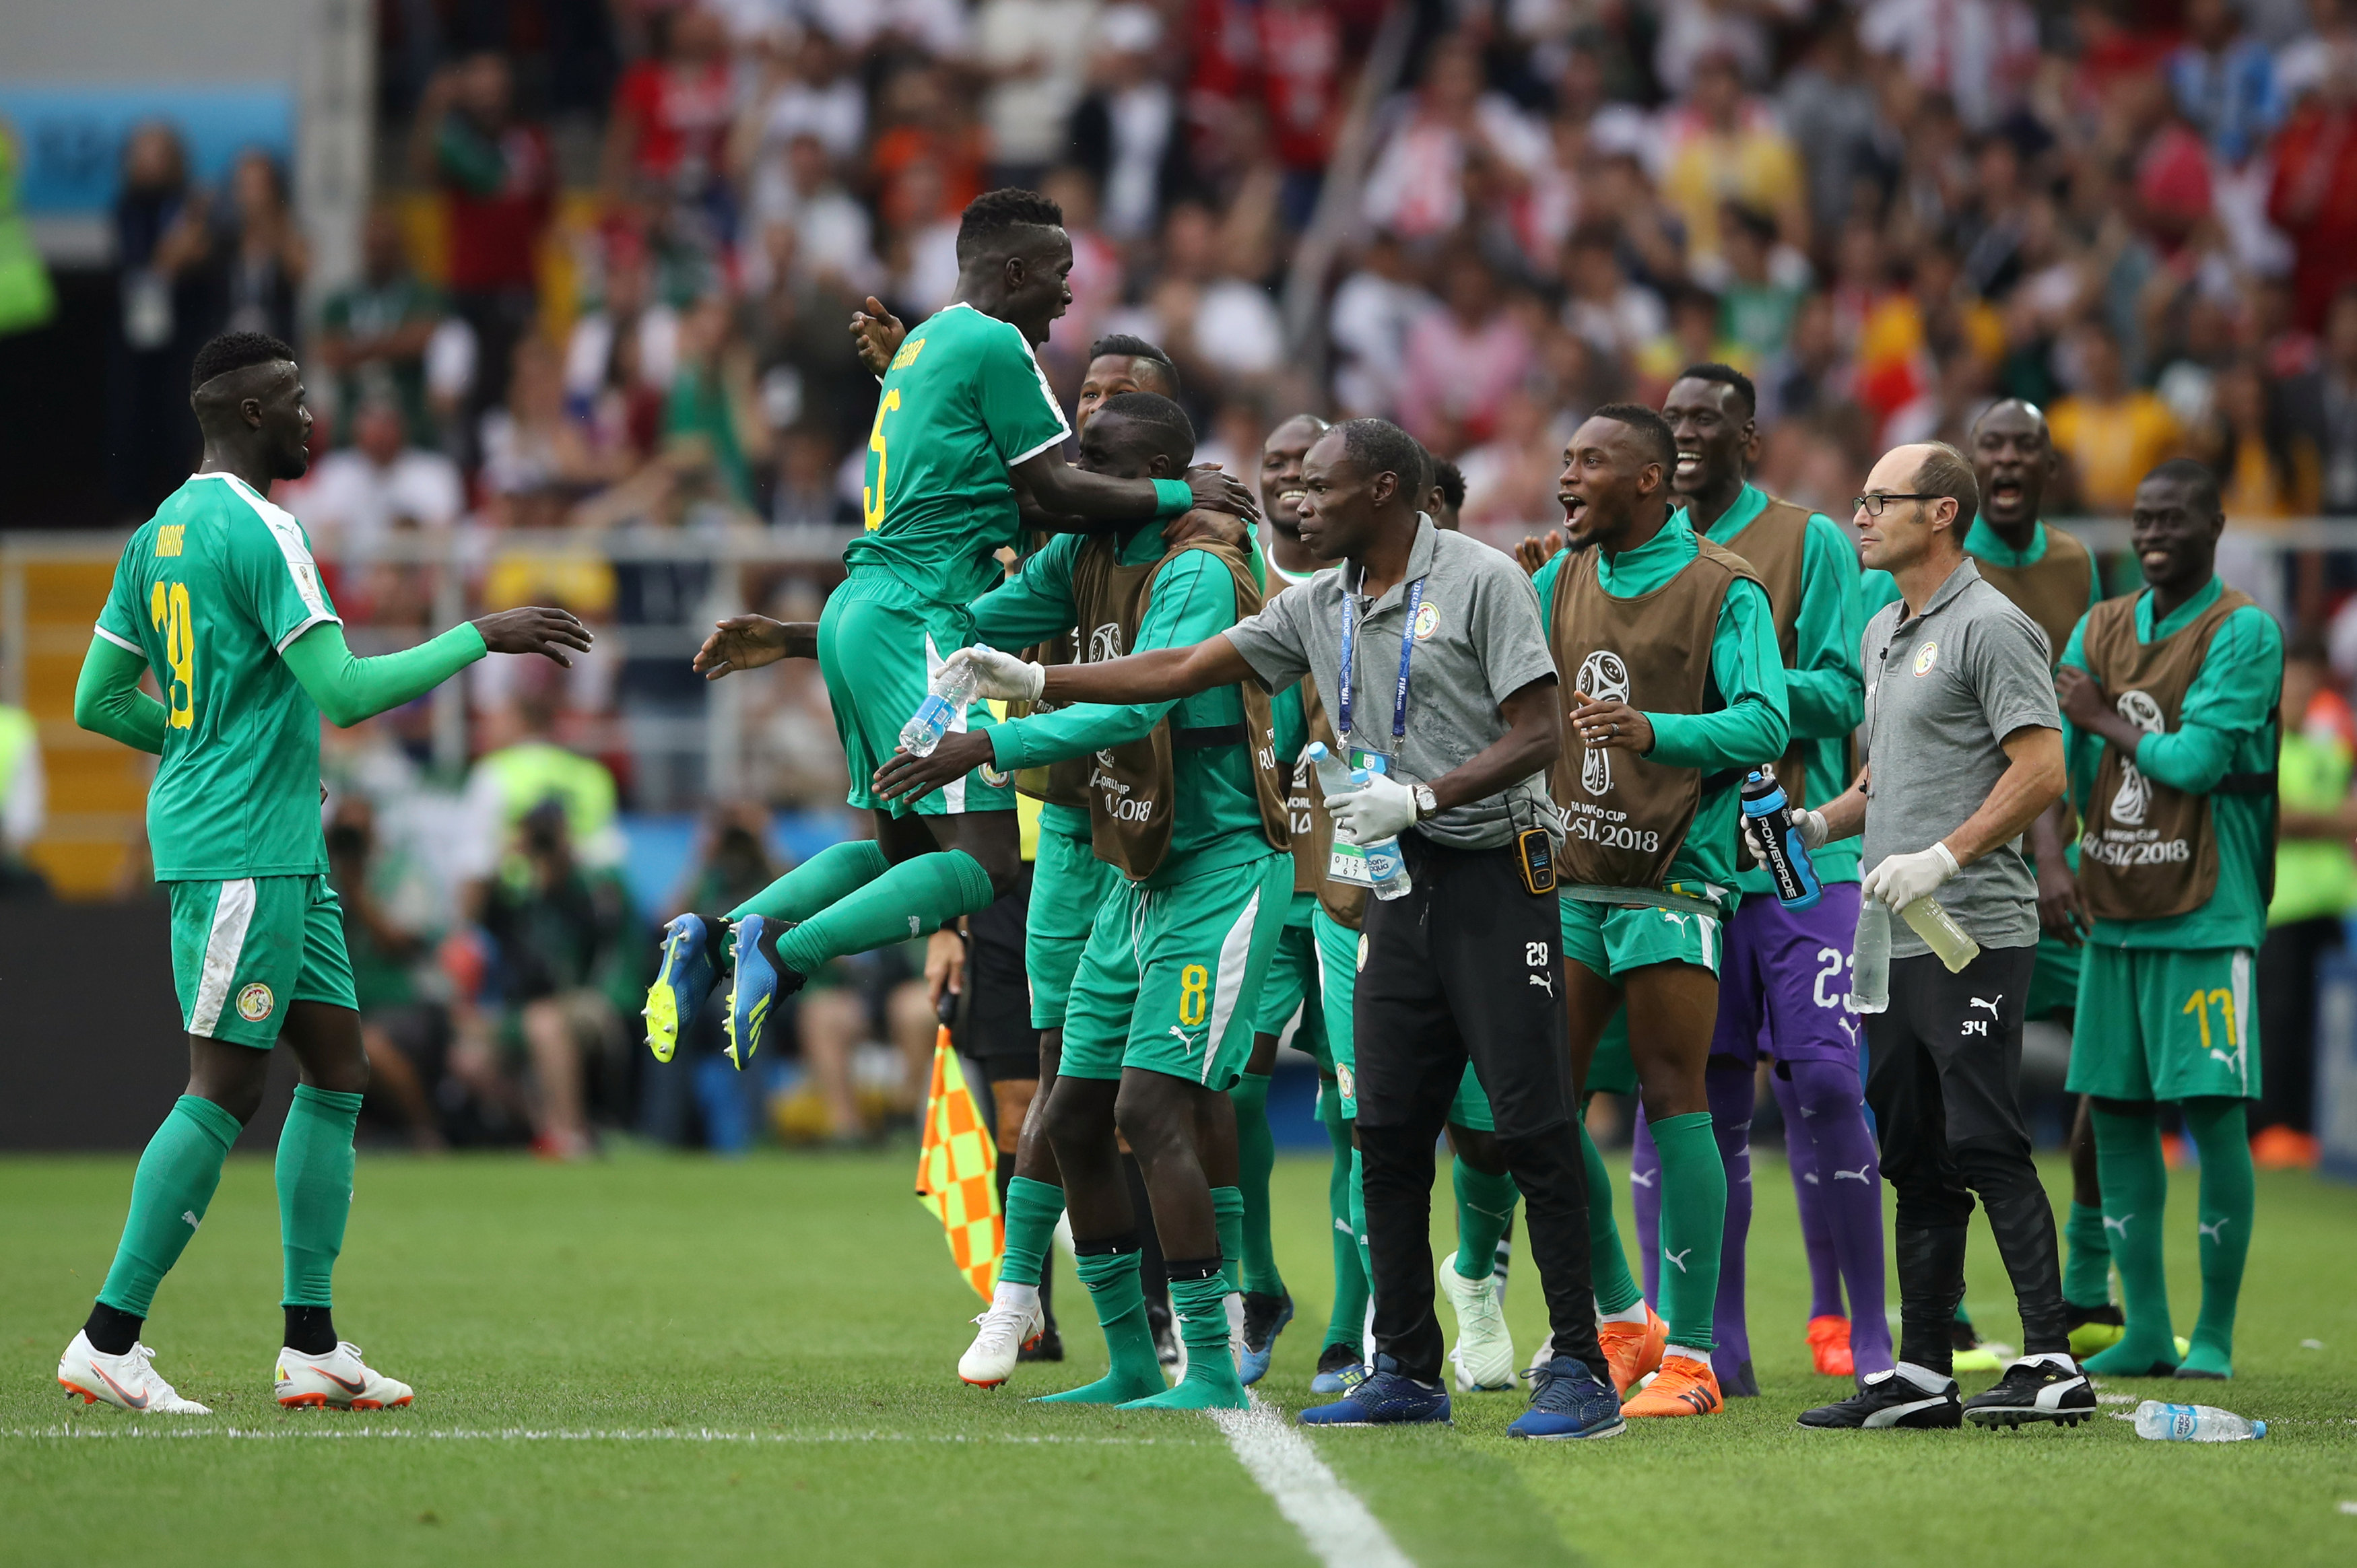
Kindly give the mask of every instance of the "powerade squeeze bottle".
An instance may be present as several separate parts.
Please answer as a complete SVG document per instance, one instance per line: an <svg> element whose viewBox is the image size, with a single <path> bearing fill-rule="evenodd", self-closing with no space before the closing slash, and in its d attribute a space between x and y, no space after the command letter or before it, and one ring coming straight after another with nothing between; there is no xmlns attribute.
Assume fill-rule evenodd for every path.
<svg viewBox="0 0 2357 1568"><path fill-rule="evenodd" d="M1775 884L1780 905L1795 911L1814 907L1822 898L1822 889L1798 828L1790 823L1786 814L1789 802L1780 782L1760 769L1748 773L1741 792L1742 824Z"/></svg>

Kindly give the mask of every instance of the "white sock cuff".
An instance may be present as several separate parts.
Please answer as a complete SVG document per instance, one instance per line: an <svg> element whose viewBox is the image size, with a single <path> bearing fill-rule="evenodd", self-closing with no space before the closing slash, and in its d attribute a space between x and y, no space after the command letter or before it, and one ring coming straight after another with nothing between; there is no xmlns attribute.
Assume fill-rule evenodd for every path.
<svg viewBox="0 0 2357 1568"><path fill-rule="evenodd" d="M1708 1367L1711 1363L1711 1354L1708 1350L1680 1346L1673 1343L1665 1346L1663 1354L1665 1359L1670 1357L1683 1357Z"/></svg>
<svg viewBox="0 0 2357 1568"><path fill-rule="evenodd" d="M994 1309L1004 1307L1028 1309L1037 1305L1039 1296L1039 1285L1002 1280L996 1286L992 1305Z"/></svg>
<svg viewBox="0 0 2357 1568"><path fill-rule="evenodd" d="M1610 1312L1598 1312L1599 1322L1609 1323L1645 1324L1648 1320L1648 1307L1641 1295L1634 1304L1623 1309Z"/></svg>

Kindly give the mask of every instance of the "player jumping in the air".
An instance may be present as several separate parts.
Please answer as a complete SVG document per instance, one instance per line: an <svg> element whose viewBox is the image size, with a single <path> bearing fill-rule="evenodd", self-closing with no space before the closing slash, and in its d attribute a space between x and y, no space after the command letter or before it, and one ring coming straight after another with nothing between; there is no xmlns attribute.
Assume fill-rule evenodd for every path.
<svg viewBox="0 0 2357 1568"><path fill-rule="evenodd" d="M58 1380L74 1396L143 1412L208 1413L156 1373L140 1335L157 1287L203 1220L230 1147L260 1106L272 1047L283 1033L301 1073L275 1156L285 1264L285 1335L274 1380L281 1405L377 1408L409 1404L411 1387L369 1368L332 1326L330 1281L351 1204L354 1127L369 1076L337 897L328 886L318 779L320 715L344 727L417 698L487 652L541 653L564 665L592 636L566 611L524 607L486 617L397 654L355 659L296 520L264 499L271 483L305 474L311 420L292 349L264 334L237 331L208 342L194 360L191 402L205 440L201 466L126 545L80 678L74 710L80 725L161 757L146 810L156 880L170 889L173 969L189 1045L189 1084L140 1158L121 1243L90 1316L60 1359ZM164 700L145 696L137 683L152 669Z"/></svg>
<svg viewBox="0 0 2357 1568"><path fill-rule="evenodd" d="M1020 875L1013 789L996 772L978 771L914 802L886 803L870 784L945 656L972 639L968 606L1001 578L994 553L1017 542L1017 481L1044 512L1108 523L1179 517L1198 504L1243 516L1257 515L1249 491L1215 469L1168 480L1121 479L1072 467L1059 454L1071 431L1033 354L1069 304L1072 248L1056 205L1028 191L1005 189L977 197L961 220L959 300L912 328L885 372L866 463L865 534L845 549L848 579L830 596L816 630L791 648L779 623L750 616L723 621L694 660L708 679L793 654L818 658L845 756L852 805L876 811L877 837L832 845L733 911L735 984L729 1004L729 1057L739 1066L759 1048L774 1010L829 959L921 935L985 907ZM672 921L646 1010L650 1046L663 1059L710 990L722 964L720 920L689 912ZM990 722L979 703L952 727Z"/></svg>

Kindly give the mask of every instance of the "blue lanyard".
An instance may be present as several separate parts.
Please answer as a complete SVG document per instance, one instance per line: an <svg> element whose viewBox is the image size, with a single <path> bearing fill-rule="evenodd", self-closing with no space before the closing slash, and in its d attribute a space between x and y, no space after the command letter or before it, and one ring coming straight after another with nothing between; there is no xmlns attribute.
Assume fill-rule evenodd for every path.
<svg viewBox="0 0 2357 1568"><path fill-rule="evenodd" d="M1419 576L1409 586L1403 626L1392 732L1395 747L1403 744L1410 686L1410 673L1416 623L1426 580ZM1355 595L1344 592L1341 619L1338 736L1346 748L1350 746L1354 690Z"/></svg>

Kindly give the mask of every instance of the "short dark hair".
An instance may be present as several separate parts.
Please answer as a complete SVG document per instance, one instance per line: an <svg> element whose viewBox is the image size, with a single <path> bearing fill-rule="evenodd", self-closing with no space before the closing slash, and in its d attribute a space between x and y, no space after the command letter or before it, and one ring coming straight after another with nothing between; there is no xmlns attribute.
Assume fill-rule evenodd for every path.
<svg viewBox="0 0 2357 1568"><path fill-rule="evenodd" d="M1961 549L1965 533L1977 512L1978 490L1971 462L1960 450L1946 443L1934 441L1922 444L1926 451L1912 482L1915 491L1932 497L1955 500L1958 511L1953 525L1956 543Z"/></svg>
<svg viewBox="0 0 2357 1568"><path fill-rule="evenodd" d="M272 335L255 331L241 330L221 333L204 344L196 355L190 372L189 391L191 394L215 377L255 365L295 360L295 352L287 344Z"/></svg>
<svg viewBox="0 0 2357 1568"><path fill-rule="evenodd" d="M1466 480L1462 470L1452 461L1442 459L1435 463L1433 484L1441 489L1445 505L1452 509L1461 508L1466 495Z"/></svg>
<svg viewBox="0 0 2357 1568"><path fill-rule="evenodd" d="M1758 405L1755 385L1747 375L1731 366L1719 362L1706 362L1689 366L1678 372L1676 380L1692 379L1728 386L1739 395L1748 413L1756 414Z"/></svg>
<svg viewBox="0 0 2357 1568"><path fill-rule="evenodd" d="M1426 477L1426 460L1421 446L1400 426L1380 418L1363 417L1339 422L1326 434L1340 435L1346 458L1370 473L1390 472L1396 477L1412 507L1418 506L1429 484Z"/></svg>
<svg viewBox="0 0 2357 1568"><path fill-rule="evenodd" d="M1158 394L1141 391L1115 394L1100 405L1097 417L1113 414L1139 425L1152 442L1154 451L1169 458L1175 467L1182 470L1192 461L1197 435L1186 412L1175 402Z"/></svg>
<svg viewBox="0 0 2357 1568"><path fill-rule="evenodd" d="M2195 459L2179 457L2163 462L2145 476L2145 481L2159 480L2183 483L2189 487L2195 500L2204 510L2205 515L2214 515L2222 510L2221 488L2215 470Z"/></svg>
<svg viewBox="0 0 2357 1568"><path fill-rule="evenodd" d="M1019 230L1029 228L1060 228L1064 220L1060 206L1034 191L1017 188L1001 188L976 197L963 209L956 242L956 254L962 266L1008 244Z"/></svg>
<svg viewBox="0 0 2357 1568"><path fill-rule="evenodd" d="M1631 427L1650 448L1649 459L1661 463L1666 475L1674 467L1676 456L1675 439L1667 423L1657 411L1640 403L1622 402L1606 403L1595 409L1589 417L1611 420Z"/></svg>
<svg viewBox="0 0 2357 1568"><path fill-rule="evenodd" d="M1114 333L1098 338L1090 347L1088 354L1089 362L1104 356L1118 356L1150 361L1160 367L1161 372L1169 384L1171 396L1180 391L1180 380L1178 370L1165 349L1139 337L1125 333Z"/></svg>

